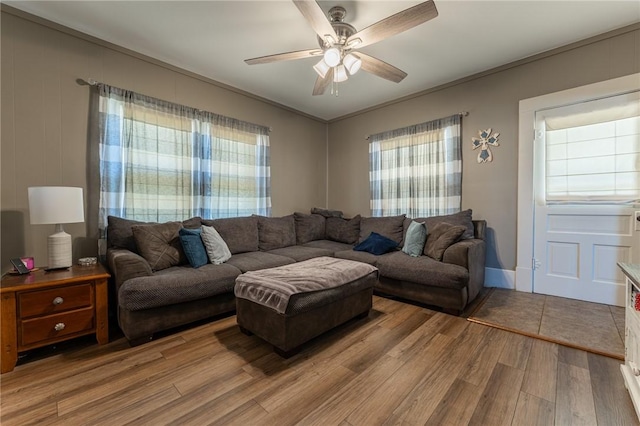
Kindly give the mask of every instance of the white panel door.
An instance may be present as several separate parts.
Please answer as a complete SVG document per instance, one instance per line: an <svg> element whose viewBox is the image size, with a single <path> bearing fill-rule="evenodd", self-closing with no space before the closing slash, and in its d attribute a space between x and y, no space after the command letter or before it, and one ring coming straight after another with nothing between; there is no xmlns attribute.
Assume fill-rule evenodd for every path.
<svg viewBox="0 0 640 426"><path fill-rule="evenodd" d="M535 205L534 265L534 292L539 293L619 306L624 306L625 292L625 278L617 266L617 262L640 263L640 223L636 219L636 215L640 216L640 212L631 207L613 206L553 205Z"/></svg>

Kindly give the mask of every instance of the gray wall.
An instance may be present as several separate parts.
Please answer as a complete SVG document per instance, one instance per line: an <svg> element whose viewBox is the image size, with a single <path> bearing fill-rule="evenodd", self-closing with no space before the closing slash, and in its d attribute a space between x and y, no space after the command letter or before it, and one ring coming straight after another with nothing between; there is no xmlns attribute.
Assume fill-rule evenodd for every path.
<svg viewBox="0 0 640 426"><path fill-rule="evenodd" d="M329 207L343 210L350 215L360 214L369 215L368 144L364 136L448 116L461 111L469 111L469 116L463 118L463 170L462 209L472 208L474 218L487 220L489 229L487 267L514 270L516 265L516 252L518 125L518 100L640 72L640 31L637 25L599 37L528 60L446 86L440 89L329 123ZM481 129L487 128L500 132L499 147L492 148L494 159L492 163L477 164L476 160L477 152L472 150L471 139Z"/></svg>
<svg viewBox="0 0 640 426"><path fill-rule="evenodd" d="M46 264L46 236L53 232L53 226L28 224L27 186L58 185L87 187L87 148L89 89L75 83L76 78L89 78L156 97L271 127L272 189L273 214L280 215L324 205L328 192L329 206L351 214L369 215L368 150L366 135L418 123L464 111L471 113L463 121L463 208L473 208L475 218L487 219L489 227L488 267L513 270L516 264L516 233L518 100L634 73L640 71L640 30L637 25L507 66L396 102L330 123L327 166L326 124L290 110L228 88L181 70L87 37L24 19L23 14L3 6L1 28L1 197L1 258L3 271L8 268L8 258L25 255L34 256L38 265ZM477 151L471 150L471 137L489 126L500 133L500 147L494 148L494 163L476 164ZM95 231L86 224L69 224L64 228L74 236L74 258L96 254Z"/></svg>
<svg viewBox="0 0 640 426"><path fill-rule="evenodd" d="M7 271L11 257L35 256L37 265L46 265L46 239L54 230L54 225L29 225L27 187L42 185L78 186L85 188L85 205L87 201L87 150L89 87L76 84L77 78L92 79L155 97L270 127L273 215L282 215L297 211L308 211L311 206L324 206L326 202L326 123L241 93L217 85L180 70L106 44L70 34L19 17L3 7L1 26L1 197L1 251L2 271ZM74 259L97 254L95 232L87 223L66 225L64 229L74 237Z"/></svg>

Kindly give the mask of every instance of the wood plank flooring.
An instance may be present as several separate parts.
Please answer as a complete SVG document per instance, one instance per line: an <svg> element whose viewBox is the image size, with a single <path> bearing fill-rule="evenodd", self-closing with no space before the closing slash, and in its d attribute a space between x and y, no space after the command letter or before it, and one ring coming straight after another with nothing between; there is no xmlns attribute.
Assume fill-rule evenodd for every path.
<svg viewBox="0 0 640 426"><path fill-rule="evenodd" d="M386 298L374 297L374 308L367 319L355 320L309 343L299 355L286 360L273 353L271 347L256 337L240 333L234 315L171 334L149 343L132 349L122 337L102 347L89 342L19 366L15 370L0 377L0 421L3 426L32 424L179 425L231 424L246 425L503 425L639 425L622 379L617 360L477 324L452 316Z"/></svg>

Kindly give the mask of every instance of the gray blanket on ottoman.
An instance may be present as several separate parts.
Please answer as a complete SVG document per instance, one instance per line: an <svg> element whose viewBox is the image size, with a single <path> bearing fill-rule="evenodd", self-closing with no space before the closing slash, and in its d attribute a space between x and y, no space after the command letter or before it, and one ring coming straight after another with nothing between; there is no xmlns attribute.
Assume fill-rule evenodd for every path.
<svg viewBox="0 0 640 426"><path fill-rule="evenodd" d="M348 260L329 257L319 257L313 259L284 266L261 270L247 272L241 275L236 279L235 292L236 297L246 299L273 309L278 312L284 314L287 308L290 296L294 294L316 291L340 286L361 278L378 270L374 266L364 263Z"/></svg>

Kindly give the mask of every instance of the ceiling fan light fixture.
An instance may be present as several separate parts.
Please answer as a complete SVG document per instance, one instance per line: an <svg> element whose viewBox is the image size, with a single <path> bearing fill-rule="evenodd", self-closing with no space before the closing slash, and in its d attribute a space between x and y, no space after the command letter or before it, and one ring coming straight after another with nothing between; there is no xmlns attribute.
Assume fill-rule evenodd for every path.
<svg viewBox="0 0 640 426"><path fill-rule="evenodd" d="M324 52L324 60L327 65L331 67L334 67L340 64L341 56L339 49L335 47L331 47Z"/></svg>
<svg viewBox="0 0 640 426"><path fill-rule="evenodd" d="M362 40L359 38L357 38L348 40L346 45L348 48L352 48L356 46L361 43L362 43Z"/></svg>
<svg viewBox="0 0 640 426"><path fill-rule="evenodd" d="M314 69L319 76L324 79L326 77L327 73L331 68L327 64L324 59L321 59L318 63L313 66Z"/></svg>
<svg viewBox="0 0 640 426"><path fill-rule="evenodd" d="M350 54L346 55L343 60L344 67L346 68L350 75L353 75L358 72L358 71L361 67L362 63L361 59L355 55L350 53Z"/></svg>
<svg viewBox="0 0 640 426"><path fill-rule="evenodd" d="M337 83L346 81L348 78L347 72L344 65L340 65L334 68L334 82Z"/></svg>

